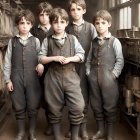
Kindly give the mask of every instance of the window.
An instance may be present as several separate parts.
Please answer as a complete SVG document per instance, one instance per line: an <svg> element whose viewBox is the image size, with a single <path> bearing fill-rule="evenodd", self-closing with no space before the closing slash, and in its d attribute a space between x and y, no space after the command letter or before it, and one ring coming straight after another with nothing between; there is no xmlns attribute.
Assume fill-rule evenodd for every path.
<svg viewBox="0 0 140 140"><path fill-rule="evenodd" d="M126 2L131 0L121 0L121 2L120 0L121 4Z"/></svg>
<svg viewBox="0 0 140 140"><path fill-rule="evenodd" d="M115 7L115 0L109 0L109 8Z"/></svg>
<svg viewBox="0 0 140 140"><path fill-rule="evenodd" d="M119 19L120 23L119 26L120 24L120 29L127 29L131 28L131 8L130 7L127 7L120 9L120 21Z"/></svg>
<svg viewBox="0 0 140 140"><path fill-rule="evenodd" d="M139 2L138 9L138 24L140 28L140 4Z"/></svg>

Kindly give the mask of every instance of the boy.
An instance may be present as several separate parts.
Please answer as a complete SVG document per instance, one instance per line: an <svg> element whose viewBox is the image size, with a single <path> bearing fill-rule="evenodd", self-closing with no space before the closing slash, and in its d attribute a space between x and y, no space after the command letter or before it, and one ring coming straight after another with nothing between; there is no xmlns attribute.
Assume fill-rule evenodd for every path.
<svg viewBox="0 0 140 140"><path fill-rule="evenodd" d="M73 21L70 23L67 29L67 32L76 36L82 46L85 51L85 61L87 57L87 56L90 46L91 41L97 36L97 33L95 28L94 25L88 22L83 19L83 16L86 12L86 4L84 0L70 0L69 3L69 8L70 14L72 18ZM86 70L85 63L81 63L83 64L78 64L76 65L76 69L80 77L81 81L80 85L81 85L82 92L85 102L85 108L83 114L84 112L84 117L80 127L80 135L83 140L88 140L88 136L86 127L87 123L88 103L89 105L89 89L88 82L86 74Z"/></svg>
<svg viewBox="0 0 140 140"><path fill-rule="evenodd" d="M88 56L86 66L86 71L88 76L90 87L91 92L90 93L90 97L91 107L94 112L98 130L96 134L90 138L92 139L90 140L97 140L105 137L105 126L106 124L107 132L107 140L114 140L113 136L114 124L115 120L116 122L117 110L117 105L119 94L118 90L117 79L119 76L123 67L124 63L124 61L122 51L122 47L118 39L112 36L108 29L111 25L112 18L110 14L105 10L101 10L96 13L94 20L95 27L98 33L98 35L92 42L92 43Z"/></svg>
<svg viewBox="0 0 140 140"><path fill-rule="evenodd" d="M53 8L52 7L50 3L46 2L42 2L38 5L37 10L37 14L39 22L39 23L38 25L33 27L31 31L32 34L39 39L42 44L42 40L43 41L45 37L50 36L52 33L52 29L49 21L49 17L51 13Z"/></svg>
<svg viewBox="0 0 140 140"><path fill-rule="evenodd" d="M71 125L71 140L78 140L78 136L79 126L83 118L84 101L81 93L80 84L80 80L78 75L75 70L75 66L74 66L76 62L83 62L84 60L84 51L81 46L77 39L72 35L66 34L65 29L68 24L68 16L67 12L63 9L59 8L55 8L52 13L50 17L50 22L52 27L54 31L54 34L48 38L45 38L42 44L39 60L42 64L46 64L49 63L49 67L44 79L45 91L45 98L48 105L50 122L52 125L53 132L54 136L54 140L62 140L60 132L60 121L62 117L62 110L65 104L68 106L69 112L69 117Z"/></svg>
<svg viewBox="0 0 140 140"><path fill-rule="evenodd" d="M18 127L18 133L15 139L16 140L25 140L25 126L26 112L27 110L29 121L29 140L36 140L35 135L35 131L37 114L40 102L41 94L41 89L39 80L39 76L43 73L43 65L39 64L38 63L38 58L37 54L39 53L40 49L40 43L38 39L32 36L33 35L29 32L33 25L34 21L34 17L31 11L27 10L22 10L17 14L15 18L15 22L19 31L19 34L12 38L9 42L5 57L4 71L4 75L7 89L9 92L11 97L13 108L15 112L16 119Z"/></svg>
<svg viewBox="0 0 140 140"><path fill-rule="evenodd" d="M38 5L37 9L37 13L39 21L39 24L38 25L33 27L31 31L32 34L39 39L41 43L43 43L41 42L45 39L43 38L50 36L53 32L49 21L49 17L51 13L53 8L52 7L50 3L46 2L42 2ZM41 103L42 103L42 106L45 110L46 119L48 123L47 128L46 126L45 134L47 135L51 135L52 133L51 127L49 122L48 119L48 115L47 106L44 100L44 82L43 84L45 73L47 72L48 66L46 65L45 64L44 69L45 67L43 75L40 78L41 85L43 89L43 95Z"/></svg>

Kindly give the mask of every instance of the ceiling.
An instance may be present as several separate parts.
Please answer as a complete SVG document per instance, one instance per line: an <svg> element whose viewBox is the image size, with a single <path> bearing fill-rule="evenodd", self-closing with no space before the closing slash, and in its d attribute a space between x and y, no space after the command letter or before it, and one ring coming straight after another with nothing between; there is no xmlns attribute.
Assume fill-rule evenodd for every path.
<svg viewBox="0 0 140 140"><path fill-rule="evenodd" d="M21 0L24 6L27 8L32 9L30 10L35 10L35 9L40 2L44 2L44 0ZM53 7L58 6L60 6L64 8L68 0L47 0L48 3L49 1L50 5L51 3Z"/></svg>

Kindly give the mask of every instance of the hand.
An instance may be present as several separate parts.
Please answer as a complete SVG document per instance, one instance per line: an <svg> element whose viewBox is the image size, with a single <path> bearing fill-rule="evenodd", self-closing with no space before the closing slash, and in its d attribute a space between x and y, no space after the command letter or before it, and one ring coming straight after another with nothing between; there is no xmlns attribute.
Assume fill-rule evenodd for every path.
<svg viewBox="0 0 140 140"><path fill-rule="evenodd" d="M6 85L7 90L11 92L12 90L13 92L13 84L10 80Z"/></svg>
<svg viewBox="0 0 140 140"><path fill-rule="evenodd" d="M115 81L116 79L116 77L114 73L112 71L112 76Z"/></svg>
<svg viewBox="0 0 140 140"><path fill-rule="evenodd" d="M88 68L86 71L86 72L87 77L90 73L90 70Z"/></svg>
<svg viewBox="0 0 140 140"><path fill-rule="evenodd" d="M41 76L43 74L44 70L44 66L42 64L38 64L36 68L36 72L37 71L39 76Z"/></svg>
<svg viewBox="0 0 140 140"><path fill-rule="evenodd" d="M54 61L56 62L60 62L62 65L64 63L66 58L63 56L56 56Z"/></svg>
<svg viewBox="0 0 140 140"><path fill-rule="evenodd" d="M64 62L61 64L67 64L71 61L70 56L69 58L65 58Z"/></svg>

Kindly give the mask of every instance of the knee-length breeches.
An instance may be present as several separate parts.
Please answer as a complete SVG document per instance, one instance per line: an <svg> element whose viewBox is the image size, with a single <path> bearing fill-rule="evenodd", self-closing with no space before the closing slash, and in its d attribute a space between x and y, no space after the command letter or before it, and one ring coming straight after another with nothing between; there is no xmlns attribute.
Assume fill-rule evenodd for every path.
<svg viewBox="0 0 140 140"><path fill-rule="evenodd" d="M49 68L48 72L46 74L44 84L45 82L45 98L48 105L49 113L49 118L51 123L59 123L62 117L62 110L65 104L68 106L69 111L69 115L70 123L73 124L80 124L83 118L84 102L83 95L82 97L80 86L80 81L79 77L76 72L75 69L53 69Z"/></svg>
<svg viewBox="0 0 140 140"><path fill-rule="evenodd" d="M12 93L10 94L11 96L13 108L15 111L16 115L16 119L25 119L25 112L28 111L28 115L30 118L34 117L37 113L38 108L39 108L41 96L41 89L39 79L35 70L14 70L16 71L12 71L11 79L13 84L14 89Z"/></svg>

